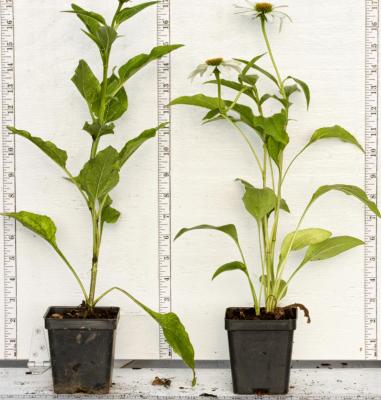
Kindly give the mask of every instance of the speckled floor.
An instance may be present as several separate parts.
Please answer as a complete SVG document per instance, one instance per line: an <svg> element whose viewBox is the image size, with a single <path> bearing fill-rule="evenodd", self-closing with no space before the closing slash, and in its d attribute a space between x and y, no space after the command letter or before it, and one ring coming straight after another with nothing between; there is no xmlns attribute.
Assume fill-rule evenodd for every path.
<svg viewBox="0 0 381 400"><path fill-rule="evenodd" d="M156 368L128 369L116 368L114 372L112 391L110 395L96 396L90 397L100 399L156 399L160 400L173 399L196 399L209 398L230 399L261 398L268 399L272 398L287 399L381 399L381 368L355 369L293 369L291 374L290 391L287 396L236 396L232 394L230 370L225 368L215 369L198 369L198 385L193 389L190 384L191 375L187 369ZM74 396L64 395L57 396L53 393L50 369L42 375L34 375L26 374L27 369L21 368L1 368L0 373L0 399L27 398L41 399L68 398L78 399L87 396L79 395ZM170 388L155 386L151 384L156 376L171 379L172 383Z"/></svg>

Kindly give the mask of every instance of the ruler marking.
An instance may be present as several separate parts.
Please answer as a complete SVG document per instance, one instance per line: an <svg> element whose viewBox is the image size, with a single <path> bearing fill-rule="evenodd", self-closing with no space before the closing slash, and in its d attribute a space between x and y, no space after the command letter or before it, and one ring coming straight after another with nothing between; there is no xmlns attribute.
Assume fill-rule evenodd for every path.
<svg viewBox="0 0 381 400"><path fill-rule="evenodd" d="M15 101L14 52L14 7L13 0L1 0L0 5L1 17L0 15L1 33L1 74L2 96L2 145L3 161L3 212L14 212L16 203L15 166L15 137L9 133L6 126L15 124ZM16 228L15 221L9 218L3 218L3 274L4 280L3 284L4 290L4 359L15 359L17 356L17 281L16 246Z"/></svg>
<svg viewBox="0 0 381 400"><path fill-rule="evenodd" d="M378 68L379 61L378 57L379 53L378 47L379 43L379 4L378 0L366 0L366 59L365 63L366 73L366 85L365 106L366 116L365 121L366 125L365 142L365 190L369 198L377 202L378 190L378 124L378 113L379 109L378 92L379 77ZM365 360L372 360L377 359L378 355L377 341L378 329L377 312L377 293L378 289L377 280L377 243L378 221L370 211L366 208L365 213L365 253L364 284L365 316L364 320L365 328Z"/></svg>
<svg viewBox="0 0 381 400"><path fill-rule="evenodd" d="M171 137L170 133L171 113L167 105L170 101L171 97L171 82L170 55L168 54L160 59L157 64L158 113L158 120L159 124L166 123L169 125L158 132L158 216L159 220L158 229L159 279L159 312L164 313L171 312L171 204ZM157 41L158 45L166 45L170 44L170 0L160 0L157 6ZM160 359L172 359L172 350L165 339L162 329L160 329L159 338L159 355Z"/></svg>

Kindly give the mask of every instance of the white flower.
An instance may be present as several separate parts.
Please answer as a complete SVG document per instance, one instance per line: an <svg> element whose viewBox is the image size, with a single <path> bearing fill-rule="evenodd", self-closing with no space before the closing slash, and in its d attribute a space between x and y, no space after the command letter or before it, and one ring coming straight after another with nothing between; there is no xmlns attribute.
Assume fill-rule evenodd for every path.
<svg viewBox="0 0 381 400"><path fill-rule="evenodd" d="M259 3L254 3L249 0L245 0L248 6L243 6L235 5L236 8L243 9L237 13L249 14L253 14L253 18L263 18L267 21L273 22L278 18L280 22L280 29L281 29L285 18L292 22L291 18L284 12L278 9L285 8L289 7L285 5L275 6L273 4L265 2Z"/></svg>
<svg viewBox="0 0 381 400"><path fill-rule="evenodd" d="M234 60L225 60L222 58L213 58L207 60L203 63L197 66L197 68L189 75L189 79L193 80L197 75L203 76L205 73L210 72L212 75L216 70L222 72L225 70L234 70L239 73L241 73L241 69L238 62Z"/></svg>

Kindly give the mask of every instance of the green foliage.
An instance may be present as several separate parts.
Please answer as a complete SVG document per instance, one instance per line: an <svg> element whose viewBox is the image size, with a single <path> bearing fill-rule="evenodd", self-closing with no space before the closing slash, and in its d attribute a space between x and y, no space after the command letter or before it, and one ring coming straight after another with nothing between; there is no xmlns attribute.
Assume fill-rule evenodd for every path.
<svg viewBox="0 0 381 400"><path fill-rule="evenodd" d="M118 26L124 22L131 18L148 7L154 5L158 3L157 1L149 1L151 2L142 3L132 7L126 7L116 14L116 19L115 17L116 25Z"/></svg>
<svg viewBox="0 0 381 400"><path fill-rule="evenodd" d="M8 130L14 134L18 135L25 138L34 144L39 148L50 158L57 164L61 167L65 169L66 167L66 162L68 157L66 151L60 149L53 143L49 141L45 141L41 138L32 136L29 132L23 130L19 130L13 127L8 127Z"/></svg>
<svg viewBox="0 0 381 400"><path fill-rule="evenodd" d="M108 194L119 182L119 171L120 167L118 151L111 146L110 146L96 154L95 158L89 160L82 169L77 179L81 187L87 194L91 202L102 201Z"/></svg>
<svg viewBox="0 0 381 400"><path fill-rule="evenodd" d="M261 269L260 289L254 286L242 250L239 245L237 232L234 226L234 232L230 235L238 245L242 260L225 264L216 271L215 276L223 272L240 269L247 275L256 314L260 313L261 306L265 306L267 312L273 312L287 292L290 282L305 263L333 257L362 244L360 240L347 236L333 237L330 231L319 228L302 229L304 218L315 201L323 195L333 190L342 192L355 197L380 218L381 214L376 205L361 188L344 184L323 186L317 190L303 212L295 229L284 237L282 244L278 246L278 233L281 222L281 210L291 212L282 195L287 175L294 163L302 153L314 143L324 139L334 138L354 145L364 152L361 145L353 135L339 125L321 128L314 132L308 143L299 151L289 164L285 165L287 147L292 138L289 122L296 119L292 114L295 95L304 96L308 110L311 103L311 93L307 83L291 75L283 78L276 61L267 32L267 18L259 14L260 26L267 52L248 60L240 58L234 58L242 65L242 71L234 78L225 79L222 68L218 65L209 66L206 62L205 67L214 75L214 79L209 79L204 83L215 86L217 97L209 96L202 93L175 98L170 104L202 107L208 111L203 119L203 123L211 123L222 120L242 138L252 155L261 182L255 186L239 178L244 187L243 203L247 211L256 220L260 254L257 255L257 268ZM284 278L290 252L307 249L303 261L288 278ZM184 228L179 232L178 237L191 230L204 229L222 229L207 225L202 225L192 228ZM266 54L272 69L267 69L260 65ZM262 79L268 88L271 83L273 88L261 94ZM195 70L190 76L204 73L203 67ZM277 111L273 115L267 111L275 106ZM254 140L256 136L260 139L259 148ZM221 61L221 65L226 67L230 63ZM245 97L245 104L240 103L241 97Z"/></svg>
<svg viewBox="0 0 381 400"><path fill-rule="evenodd" d="M234 261L223 265L216 270L212 278L213 281L216 277L225 272L238 270L242 271L246 273L247 272L247 268L246 267L242 262L238 261Z"/></svg>
<svg viewBox="0 0 381 400"><path fill-rule="evenodd" d="M31 135L29 132L10 127L9 131L28 140L38 147L52 160L64 170L67 180L73 183L85 201L91 215L93 236L91 266L91 276L88 292L77 272L56 244L56 226L49 217L24 211L13 213L1 214L7 217L12 217L34 233L44 238L53 248L71 272L82 291L86 307L91 311L101 299L113 290L117 290L125 294L141 307L160 325L169 344L173 349L193 371L193 384L196 383L195 373L194 350L184 326L175 313L162 314L157 313L145 306L123 289L113 287L96 298L97 278L100 251L103 235L104 224L115 224L120 218L120 212L112 206L113 201L109 194L119 183L120 169L137 150L148 140L155 137L158 130L165 127L165 124L144 131L137 137L128 141L120 151L110 146L99 151L99 145L103 136L115 133L115 121L121 118L128 110L128 97L124 85L131 77L148 64L178 49L182 45L169 45L156 47L148 54L139 54L119 68L119 75L114 74L116 67L110 71L110 57L113 44L119 36L117 30L120 25L156 2L148 2L125 8L126 1L116 1L117 8L110 26L102 15L82 8L74 4L69 12L75 14L84 25L84 32L99 48L103 72L101 80L97 78L92 69L85 60L80 60L73 76L72 81L85 101L89 112L90 120L81 128L90 135L91 142L90 156L77 177L69 171L66 165L68 154L53 143Z"/></svg>
<svg viewBox="0 0 381 400"><path fill-rule="evenodd" d="M21 211L14 213L2 213L1 215L13 218L20 222L24 226L30 230L43 238L52 245L55 246L56 244L56 233L57 229L56 226L50 217L29 212L25 211Z"/></svg>
<svg viewBox="0 0 381 400"><path fill-rule="evenodd" d="M336 125L335 126L322 128L316 130L308 142L308 146L315 142L323 139L334 138L339 139L344 142L353 144L359 148L363 152L365 152L363 148L354 136L346 130L340 126Z"/></svg>

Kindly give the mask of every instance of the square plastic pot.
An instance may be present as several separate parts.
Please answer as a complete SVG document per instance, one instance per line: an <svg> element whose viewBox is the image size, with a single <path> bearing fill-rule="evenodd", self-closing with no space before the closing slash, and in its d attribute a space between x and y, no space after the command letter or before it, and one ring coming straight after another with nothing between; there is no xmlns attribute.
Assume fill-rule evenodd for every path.
<svg viewBox="0 0 381 400"><path fill-rule="evenodd" d="M112 375L114 359L114 352L116 329L119 318L119 308L98 308L105 310L111 310L116 318L108 319L72 319L68 318L58 319L50 317L56 313L63 313L77 307L50 307L44 316L45 326L48 331L54 389L55 393L60 394L86 393L93 394L108 394L112 383Z"/></svg>
<svg viewBox="0 0 381 400"><path fill-rule="evenodd" d="M225 327L228 333L229 348L233 383L233 389L235 394L287 394L289 387L289 382L291 363L294 330L296 329L297 309L294 310L295 319L279 320L236 320L225 318ZM227 309L228 316L230 309Z"/></svg>

